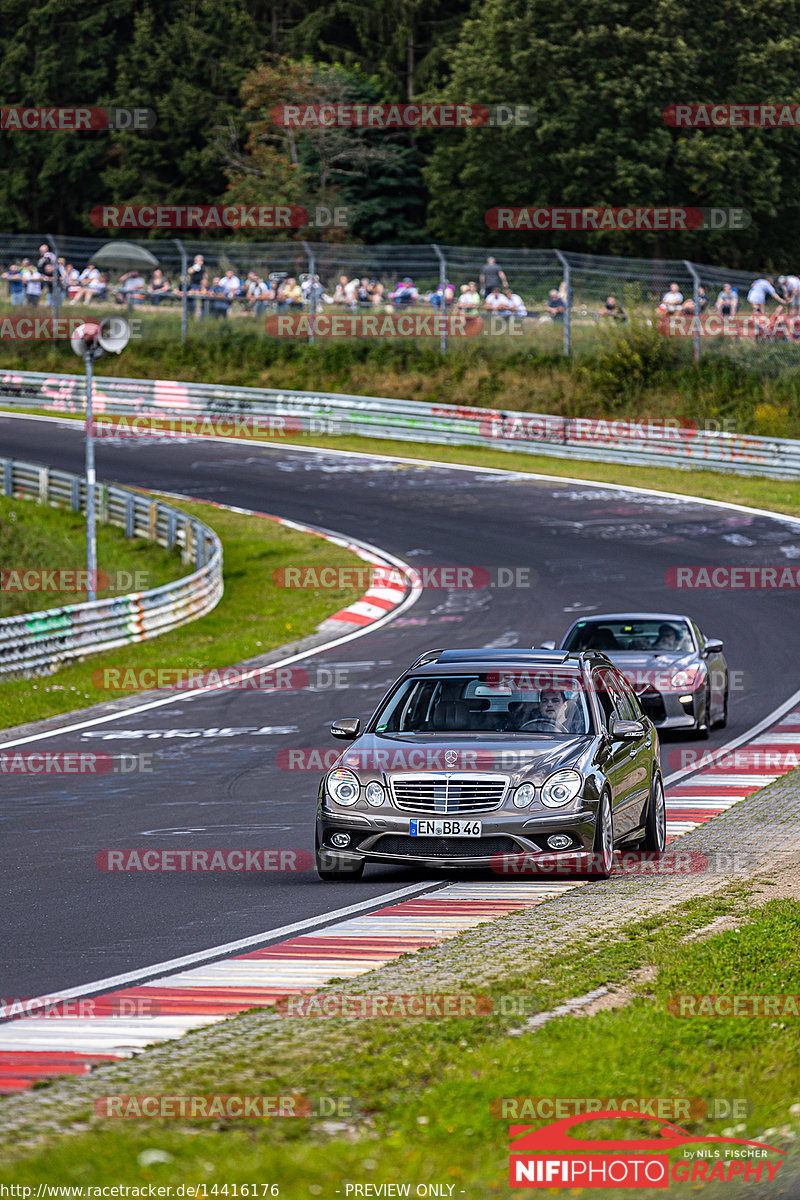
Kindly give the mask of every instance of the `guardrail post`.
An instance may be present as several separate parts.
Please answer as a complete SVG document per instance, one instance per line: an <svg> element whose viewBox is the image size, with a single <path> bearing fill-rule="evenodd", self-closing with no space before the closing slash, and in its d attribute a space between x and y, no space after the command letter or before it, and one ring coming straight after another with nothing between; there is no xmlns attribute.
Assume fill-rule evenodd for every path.
<svg viewBox="0 0 800 1200"><path fill-rule="evenodd" d="M569 358L571 355L571 313L572 301L571 272L570 265L564 254L559 250L555 248L554 252L558 258L563 268L567 294L565 305L564 320L564 336L563 351L565 356Z"/></svg>
<svg viewBox="0 0 800 1200"><path fill-rule="evenodd" d="M80 481L79 477L72 477L70 485L70 502L72 511L78 512L81 510Z"/></svg>
<svg viewBox="0 0 800 1200"><path fill-rule="evenodd" d="M49 498L49 469L46 467L39 467L39 501L42 503L47 503Z"/></svg>
<svg viewBox="0 0 800 1200"><path fill-rule="evenodd" d="M194 552L195 568L198 569L203 565L204 555L204 544L199 525L196 521L193 524Z"/></svg>
<svg viewBox="0 0 800 1200"><path fill-rule="evenodd" d="M694 338L694 360L697 365L700 361L701 354L700 341L700 300L699 296L700 278L692 263L687 260L683 260L685 265L693 280L694 310L693 322Z"/></svg>
<svg viewBox="0 0 800 1200"><path fill-rule="evenodd" d="M440 275L440 285L442 289L442 299L441 310L443 318L440 349L442 355L446 355L447 351L447 315L446 292L447 275L446 260L440 248L436 243L431 245L439 261Z"/></svg>
<svg viewBox="0 0 800 1200"><path fill-rule="evenodd" d="M13 496L13 464L12 460L4 460L3 464L4 496Z"/></svg>
<svg viewBox="0 0 800 1200"><path fill-rule="evenodd" d="M187 341L188 320L188 298L187 285L188 281L187 266L188 259L182 243L179 239L173 239L175 245L178 247L181 258L182 306L181 325L181 340L183 344Z"/></svg>
<svg viewBox="0 0 800 1200"><path fill-rule="evenodd" d="M175 543L176 525L176 520L174 510L170 509L167 514L166 545L167 550L171 551Z"/></svg>
<svg viewBox="0 0 800 1200"><path fill-rule="evenodd" d="M149 540L154 541L156 540L157 529L158 501L151 501L149 507L148 522L149 536Z"/></svg>
<svg viewBox="0 0 800 1200"><path fill-rule="evenodd" d="M190 519L185 517L183 524L184 537L182 559L184 563L188 564L192 558L192 536L193 532Z"/></svg>
<svg viewBox="0 0 800 1200"><path fill-rule="evenodd" d="M133 538L135 534L135 510L133 496L126 498L125 521L125 536L129 538Z"/></svg>
<svg viewBox="0 0 800 1200"><path fill-rule="evenodd" d="M106 484L101 485L100 510L99 520L101 524L107 524L109 520L109 503L108 488Z"/></svg>

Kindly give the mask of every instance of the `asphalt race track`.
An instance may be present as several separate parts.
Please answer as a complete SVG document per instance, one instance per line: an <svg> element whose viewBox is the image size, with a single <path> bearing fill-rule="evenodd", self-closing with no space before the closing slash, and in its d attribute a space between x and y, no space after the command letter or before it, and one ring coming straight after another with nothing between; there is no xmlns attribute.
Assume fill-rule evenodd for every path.
<svg viewBox="0 0 800 1200"><path fill-rule="evenodd" d="M439 876L372 865L357 884L322 885L315 873L105 874L95 867L95 855L104 848L279 848L313 850L313 822L318 772L280 769L277 752L290 747L335 748L326 728L334 716L367 716L391 680L420 651L435 646L527 646L560 636L578 613L624 609L689 611L708 635L723 637L729 664L743 685L732 690L729 725L705 743L664 739L662 760L681 745L703 750L726 743L769 714L796 690L787 651L796 641L796 598L791 591L675 591L664 584L665 571L677 565L786 565L800 555L797 525L766 516L582 483L402 463L287 447L205 441L96 444L98 479L181 493L315 524L374 544L418 568L445 566L529 569L531 586L424 591L416 604L391 623L305 663L348 668L348 691L225 691L194 697L179 693L171 704L35 743L38 749L153 753L153 773L124 776L3 776L0 812L5 942L1 992L4 997L46 995L333 912ZM0 416L2 454L82 473L84 443L78 426Z"/></svg>

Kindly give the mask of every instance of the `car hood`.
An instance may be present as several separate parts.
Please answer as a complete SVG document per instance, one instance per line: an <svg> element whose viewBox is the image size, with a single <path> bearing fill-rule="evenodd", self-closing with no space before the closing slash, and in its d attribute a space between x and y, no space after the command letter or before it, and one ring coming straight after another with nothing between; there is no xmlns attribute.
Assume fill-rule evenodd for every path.
<svg viewBox="0 0 800 1200"><path fill-rule="evenodd" d="M598 738L594 735L575 735L549 739L545 736L527 738L494 734L465 733L461 734L426 736L388 736L384 734L364 734L344 751L336 765L381 775L403 772L499 772L511 775L516 783L526 779L540 786L553 771L568 767L580 770L590 759Z"/></svg>

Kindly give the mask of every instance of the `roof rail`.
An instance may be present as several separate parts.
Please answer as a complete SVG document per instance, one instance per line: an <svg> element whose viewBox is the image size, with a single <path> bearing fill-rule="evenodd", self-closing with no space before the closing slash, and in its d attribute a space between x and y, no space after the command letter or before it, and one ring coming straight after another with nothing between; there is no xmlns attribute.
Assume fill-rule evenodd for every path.
<svg viewBox="0 0 800 1200"><path fill-rule="evenodd" d="M409 669L412 670L424 664L436 661L441 653L443 653L443 648L437 648L422 653L413 663Z"/></svg>

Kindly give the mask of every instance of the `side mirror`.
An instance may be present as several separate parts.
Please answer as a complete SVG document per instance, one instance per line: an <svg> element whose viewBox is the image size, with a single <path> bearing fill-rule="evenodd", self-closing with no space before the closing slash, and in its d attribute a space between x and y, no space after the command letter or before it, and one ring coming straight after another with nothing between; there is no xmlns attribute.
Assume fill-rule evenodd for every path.
<svg viewBox="0 0 800 1200"><path fill-rule="evenodd" d="M556 646L555 641L549 640L541 642L540 649L549 650L555 650Z"/></svg>
<svg viewBox="0 0 800 1200"><path fill-rule="evenodd" d="M330 727L330 732L333 737L342 740L353 740L358 737L360 729L360 720L356 718L346 718L335 721Z"/></svg>
<svg viewBox="0 0 800 1200"><path fill-rule="evenodd" d="M716 638L708 638L705 642L704 652L706 656L708 655L722 652L725 643L720 639Z"/></svg>
<svg viewBox="0 0 800 1200"><path fill-rule="evenodd" d="M611 719L610 728L611 737L616 740L631 741L643 736L645 731L643 724L639 721L635 720L624 720L616 717Z"/></svg>

